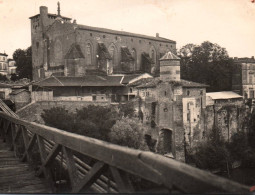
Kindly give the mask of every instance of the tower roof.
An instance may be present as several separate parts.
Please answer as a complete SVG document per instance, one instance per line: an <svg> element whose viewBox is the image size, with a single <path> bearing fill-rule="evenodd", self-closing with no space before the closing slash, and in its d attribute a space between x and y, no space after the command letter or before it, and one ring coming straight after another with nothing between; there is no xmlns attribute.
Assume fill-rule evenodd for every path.
<svg viewBox="0 0 255 195"><path fill-rule="evenodd" d="M168 52L161 58L159 59L162 60L179 60L181 59L170 51Z"/></svg>

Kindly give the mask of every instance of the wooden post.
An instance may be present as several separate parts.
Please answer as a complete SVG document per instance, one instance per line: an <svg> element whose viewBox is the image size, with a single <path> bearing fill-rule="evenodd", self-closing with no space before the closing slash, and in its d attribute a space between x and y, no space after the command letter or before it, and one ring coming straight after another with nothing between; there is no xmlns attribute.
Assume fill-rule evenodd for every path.
<svg viewBox="0 0 255 195"><path fill-rule="evenodd" d="M44 170L43 171L45 177L48 181L50 186L54 193L55 191L56 193L56 190L52 176L52 174L49 168L45 166L45 163L47 156L44 143L43 140L43 138L41 136L37 135L37 140L40 154L42 166L40 167Z"/></svg>

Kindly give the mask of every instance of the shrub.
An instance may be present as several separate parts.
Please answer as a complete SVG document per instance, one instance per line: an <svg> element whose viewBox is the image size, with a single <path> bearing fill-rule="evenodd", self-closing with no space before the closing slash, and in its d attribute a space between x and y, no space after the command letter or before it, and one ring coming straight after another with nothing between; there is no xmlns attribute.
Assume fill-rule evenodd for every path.
<svg viewBox="0 0 255 195"><path fill-rule="evenodd" d="M115 125L111 128L111 131L109 135L109 138L111 142L119 145L126 146L137 149L148 150L149 150L148 147L145 142L144 136L145 128L141 122L137 119L132 119L127 117L117 121Z"/></svg>

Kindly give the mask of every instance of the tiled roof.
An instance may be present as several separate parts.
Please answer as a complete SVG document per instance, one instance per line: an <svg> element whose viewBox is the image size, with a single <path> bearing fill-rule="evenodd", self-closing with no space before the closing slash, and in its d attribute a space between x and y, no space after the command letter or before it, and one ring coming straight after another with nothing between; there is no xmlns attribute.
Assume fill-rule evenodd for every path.
<svg viewBox="0 0 255 195"><path fill-rule="evenodd" d="M80 77L55 77L53 76L38 82L33 83L33 85L35 85L43 87L65 86L123 86L121 83L122 77L124 76L102 76L90 75L86 75L88 76Z"/></svg>
<svg viewBox="0 0 255 195"><path fill-rule="evenodd" d="M142 74L133 74L129 75L124 75L124 77L122 81L123 84L128 84L130 80L131 80L141 75Z"/></svg>
<svg viewBox="0 0 255 195"><path fill-rule="evenodd" d="M253 58L249 58L245 57L247 58L240 58L234 59L234 62L237 63L255 63L255 59Z"/></svg>
<svg viewBox="0 0 255 195"><path fill-rule="evenodd" d="M9 56L5 53L0 53L0 55L5 56Z"/></svg>
<svg viewBox="0 0 255 195"><path fill-rule="evenodd" d="M180 60L180 58L171 52L170 51L168 52L161 58L159 59L162 60Z"/></svg>
<svg viewBox="0 0 255 195"><path fill-rule="evenodd" d="M208 85L203 84L190 81L187 81L182 79L179 81L171 81L167 82L170 83L182 86L188 88L194 88L198 87L199 88L204 87L208 87ZM157 86L158 84L162 82L160 79L161 78L151 78L153 79L148 79L142 81L144 82L136 87L138 88L153 88ZM136 84L135 82L134 84Z"/></svg>
<svg viewBox="0 0 255 195"><path fill-rule="evenodd" d="M241 98L243 97L238 94L232 91L222 91L220 92L216 92L206 93L206 96L210 96L213 100L222 99L232 99Z"/></svg>
<svg viewBox="0 0 255 195"><path fill-rule="evenodd" d="M13 91L9 94L12 95L16 95L24 91L30 92L26 89L18 89Z"/></svg>
<svg viewBox="0 0 255 195"><path fill-rule="evenodd" d="M126 47L121 47L121 61L123 62L134 61L134 59L131 54L128 48Z"/></svg>
<svg viewBox="0 0 255 195"><path fill-rule="evenodd" d="M65 56L65 59L72 59L85 58L81 50L80 45L79 45L75 43L73 44L72 44L69 50Z"/></svg>
<svg viewBox="0 0 255 195"><path fill-rule="evenodd" d="M135 37L148 39L152 40L165 42L170 43L175 43L177 42L169 39L168 39L160 37L156 37L144 35L133 33L122 31L113 30L104 28L92 27L93 26L80 25L79 23L78 28L78 29L85 30L89 30L99 32L103 32L116 35L129 36Z"/></svg>
<svg viewBox="0 0 255 195"><path fill-rule="evenodd" d="M104 43L98 43L99 53L98 51L99 57L99 59L112 59L110 54Z"/></svg>

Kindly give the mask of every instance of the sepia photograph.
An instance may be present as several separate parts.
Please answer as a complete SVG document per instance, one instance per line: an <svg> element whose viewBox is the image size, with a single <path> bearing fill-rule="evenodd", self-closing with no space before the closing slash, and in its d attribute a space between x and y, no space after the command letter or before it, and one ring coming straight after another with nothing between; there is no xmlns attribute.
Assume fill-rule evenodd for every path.
<svg viewBox="0 0 255 195"><path fill-rule="evenodd" d="M255 0L52 0L0 0L0 194L90 194L94 193L197 194L219 193L238 194L255 194L255 23Z"/></svg>

